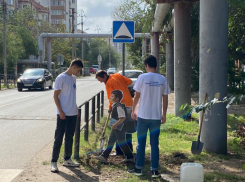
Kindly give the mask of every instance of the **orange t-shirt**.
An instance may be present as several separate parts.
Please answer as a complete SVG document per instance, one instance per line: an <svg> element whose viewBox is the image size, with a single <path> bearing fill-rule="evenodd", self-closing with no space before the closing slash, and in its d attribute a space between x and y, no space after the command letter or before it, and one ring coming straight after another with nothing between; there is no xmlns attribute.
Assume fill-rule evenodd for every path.
<svg viewBox="0 0 245 182"><path fill-rule="evenodd" d="M123 100L122 98L121 103L123 103L127 106L132 106L133 104L133 100L127 86L133 83L131 79L124 76L118 73L115 74L112 75L111 74L105 84L106 86L107 95L109 100L109 110L113 109L112 108L112 103L110 101L110 96L112 91L115 90L121 90L123 93Z"/></svg>

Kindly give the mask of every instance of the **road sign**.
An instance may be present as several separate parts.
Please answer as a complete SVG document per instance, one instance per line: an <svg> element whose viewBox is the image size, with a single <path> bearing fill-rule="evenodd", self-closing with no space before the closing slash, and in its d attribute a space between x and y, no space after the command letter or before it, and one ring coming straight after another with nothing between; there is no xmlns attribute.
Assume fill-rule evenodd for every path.
<svg viewBox="0 0 245 182"><path fill-rule="evenodd" d="M134 21L113 21L113 31L112 35L113 39L113 42L122 43L134 43L135 35L135 25Z"/></svg>
<svg viewBox="0 0 245 182"><path fill-rule="evenodd" d="M57 58L57 64L59 65L63 65L64 63L64 56L62 55L58 55Z"/></svg>

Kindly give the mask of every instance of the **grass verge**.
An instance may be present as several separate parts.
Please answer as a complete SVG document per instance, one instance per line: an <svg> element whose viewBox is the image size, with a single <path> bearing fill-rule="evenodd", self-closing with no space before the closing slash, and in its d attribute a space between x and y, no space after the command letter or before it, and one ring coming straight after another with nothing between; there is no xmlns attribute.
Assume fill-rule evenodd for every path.
<svg viewBox="0 0 245 182"><path fill-rule="evenodd" d="M161 133L159 139L160 158L159 163L160 167L158 171L162 174L166 174L172 177L179 177L180 167L183 162L194 162L202 164L205 170L204 181L220 181L224 182L237 181L245 181L245 177L243 167L243 161L245 161L245 157L243 153L244 148L241 144L241 138L236 137L236 130L238 126L245 123L245 114L241 115L233 114L228 116L227 132L228 138L227 146L228 150L228 155L221 155L203 152L199 155L194 155L190 152L192 141L197 141L198 125L198 114L193 114L191 120L187 121L169 114L167 117L167 123L161 126ZM137 177L127 173L126 170L134 165L130 164L119 164L123 157L109 157L109 164L103 164L93 159L92 155L87 154L95 152L99 149L99 141L106 118L102 118L101 123L96 124L96 131L89 130L89 141L84 141L83 132L81 132L80 145L80 161L85 170L94 172L95 174L100 175L100 180L119 181L126 181L130 182L141 181L152 181L150 173L150 150L149 135L147 138L145 164L142 177ZM134 133L133 138L134 154L136 150L137 140L136 133ZM106 133L106 140L109 137L110 129L108 126ZM165 181L163 178L154 180L155 181ZM63 156L63 145L62 147L60 156ZM59 162L63 163L63 160L59 158ZM106 147L107 140L104 142Z"/></svg>

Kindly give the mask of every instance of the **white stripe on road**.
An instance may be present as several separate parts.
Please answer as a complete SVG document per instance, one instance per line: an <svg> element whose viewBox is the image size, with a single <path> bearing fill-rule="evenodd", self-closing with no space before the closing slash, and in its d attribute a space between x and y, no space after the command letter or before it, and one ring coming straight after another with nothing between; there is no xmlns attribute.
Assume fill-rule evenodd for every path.
<svg viewBox="0 0 245 182"><path fill-rule="evenodd" d="M41 94L36 96L30 97L26 99L21 100L7 104L3 105L0 105L0 108L3 107L14 104L24 101L32 99L46 94L45 92L45 94Z"/></svg>
<svg viewBox="0 0 245 182"><path fill-rule="evenodd" d="M24 170L22 169L0 169L0 182L10 182L16 177Z"/></svg>

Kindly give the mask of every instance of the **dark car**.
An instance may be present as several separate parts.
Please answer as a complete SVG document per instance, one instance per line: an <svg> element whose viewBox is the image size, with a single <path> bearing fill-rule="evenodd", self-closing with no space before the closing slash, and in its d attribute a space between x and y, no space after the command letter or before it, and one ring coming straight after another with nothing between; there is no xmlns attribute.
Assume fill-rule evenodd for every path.
<svg viewBox="0 0 245 182"><path fill-rule="evenodd" d="M23 88L28 88L26 89L30 90L33 88L39 88L44 91L46 87L49 87L49 89L52 89L53 85L53 76L47 69L39 68L31 68L33 69L28 69L24 71L24 72L17 80L17 85L18 91L22 91Z"/></svg>
<svg viewBox="0 0 245 182"><path fill-rule="evenodd" d="M91 67L90 67L89 71L91 72L89 73L95 74L95 69Z"/></svg>

